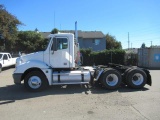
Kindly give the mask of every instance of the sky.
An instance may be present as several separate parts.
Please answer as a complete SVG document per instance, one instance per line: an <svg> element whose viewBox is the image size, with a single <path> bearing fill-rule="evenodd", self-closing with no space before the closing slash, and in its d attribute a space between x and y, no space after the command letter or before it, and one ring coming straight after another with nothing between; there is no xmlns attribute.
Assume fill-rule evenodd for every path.
<svg viewBox="0 0 160 120"><path fill-rule="evenodd" d="M140 48L143 42L148 48L152 45L160 45L160 0L0 0L0 4L3 4L9 12L18 18L24 25L19 26L18 29L23 31L28 30L35 30L36 28L41 32L50 32L53 28L57 28L60 30L75 30L75 20L78 24L78 30L87 31L102 31L104 35L109 34L115 37L117 41L121 42L123 49L130 48ZM129 45L127 44L129 40Z"/></svg>

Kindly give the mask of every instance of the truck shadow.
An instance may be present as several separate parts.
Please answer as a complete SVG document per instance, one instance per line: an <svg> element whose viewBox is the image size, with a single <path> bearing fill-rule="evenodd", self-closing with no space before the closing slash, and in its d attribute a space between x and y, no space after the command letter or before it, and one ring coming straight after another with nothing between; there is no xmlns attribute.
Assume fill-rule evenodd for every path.
<svg viewBox="0 0 160 120"><path fill-rule="evenodd" d="M26 90L25 89L23 85L7 85L9 86L1 87L0 88L0 105L11 103L15 102L16 100L20 100L32 98L37 98L43 96L53 95L57 95L68 94L68 95L73 94L87 94L85 95L94 94L108 94L113 92L117 92L117 91L121 93L126 92L131 92L144 91L148 90L147 88L137 89L131 89L126 86L122 86L117 90L107 90L102 87L93 86L85 85L71 85L57 86L53 86L48 89L41 92L29 92Z"/></svg>

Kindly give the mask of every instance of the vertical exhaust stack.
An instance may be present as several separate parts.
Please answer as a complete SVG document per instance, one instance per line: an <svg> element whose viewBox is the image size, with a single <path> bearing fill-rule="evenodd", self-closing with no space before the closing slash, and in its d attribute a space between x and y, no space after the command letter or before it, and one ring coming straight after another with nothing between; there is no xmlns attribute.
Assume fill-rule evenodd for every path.
<svg viewBox="0 0 160 120"><path fill-rule="evenodd" d="M77 20L75 23L75 43L76 41L75 49L74 54L75 52L75 60L76 66L80 66L81 64L80 51L78 40L78 36L77 25Z"/></svg>
<svg viewBox="0 0 160 120"><path fill-rule="evenodd" d="M78 37L77 24L77 20L75 23L75 35L76 43L78 43Z"/></svg>

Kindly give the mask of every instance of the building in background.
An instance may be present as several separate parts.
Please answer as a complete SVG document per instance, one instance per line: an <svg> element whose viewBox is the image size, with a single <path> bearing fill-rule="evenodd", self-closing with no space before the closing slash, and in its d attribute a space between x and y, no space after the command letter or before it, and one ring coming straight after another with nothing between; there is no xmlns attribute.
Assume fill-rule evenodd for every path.
<svg viewBox="0 0 160 120"><path fill-rule="evenodd" d="M138 66L141 67L147 68L150 69L160 69L160 48L140 48L142 49L138 49Z"/></svg>
<svg viewBox="0 0 160 120"><path fill-rule="evenodd" d="M78 41L80 45L80 48L83 49L91 48L93 51L101 51L106 49L106 42L105 35L100 31L84 31L78 30ZM62 30L64 31L60 31L60 33L73 33L74 35L75 31L73 30ZM40 32L44 38L47 38L50 33L51 32Z"/></svg>

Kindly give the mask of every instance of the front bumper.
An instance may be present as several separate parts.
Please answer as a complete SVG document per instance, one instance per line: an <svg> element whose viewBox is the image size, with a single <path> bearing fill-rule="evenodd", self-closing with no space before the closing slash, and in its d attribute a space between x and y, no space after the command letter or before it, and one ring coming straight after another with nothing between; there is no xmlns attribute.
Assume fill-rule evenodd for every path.
<svg viewBox="0 0 160 120"><path fill-rule="evenodd" d="M22 73L15 73L11 76L13 76L14 82L16 84L21 84Z"/></svg>

